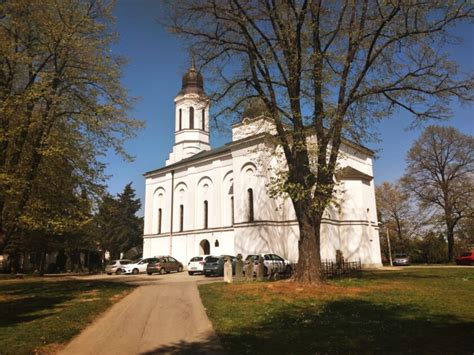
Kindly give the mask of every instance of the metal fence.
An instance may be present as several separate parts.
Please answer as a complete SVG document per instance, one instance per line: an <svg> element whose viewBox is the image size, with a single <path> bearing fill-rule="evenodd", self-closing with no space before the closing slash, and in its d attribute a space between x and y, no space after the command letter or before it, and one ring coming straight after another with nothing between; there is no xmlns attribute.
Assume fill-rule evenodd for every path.
<svg viewBox="0 0 474 355"><path fill-rule="evenodd" d="M355 277L360 277L362 273L362 266L360 258L358 261L350 261L342 260L338 262L330 260L323 260L321 267L324 278L330 278L346 276Z"/></svg>
<svg viewBox="0 0 474 355"><path fill-rule="evenodd" d="M358 261L352 261L342 260L338 261L328 260L322 260L321 265L321 272L324 278L351 277L362 277L362 266L360 258ZM297 267L297 263L290 263L289 265L281 263L282 264L274 264L271 270L268 270L265 274L264 278L267 280L275 280L289 278L293 275Z"/></svg>

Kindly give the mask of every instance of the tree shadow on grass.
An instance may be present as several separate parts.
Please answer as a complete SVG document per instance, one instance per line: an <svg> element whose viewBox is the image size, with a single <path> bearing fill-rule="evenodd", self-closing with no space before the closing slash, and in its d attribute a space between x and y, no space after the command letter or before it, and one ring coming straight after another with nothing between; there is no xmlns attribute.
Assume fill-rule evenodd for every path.
<svg viewBox="0 0 474 355"><path fill-rule="evenodd" d="M105 288L109 290L116 288L122 288L131 286L117 283L98 281L86 281L68 280L66 281L46 281L14 282L0 285L0 328L12 326L18 323L31 321L47 317L59 311L61 304L74 300L90 291Z"/></svg>
<svg viewBox="0 0 474 355"><path fill-rule="evenodd" d="M202 341L190 342L182 341L178 343L169 344L158 349L153 350L142 353L142 355L150 355L169 354L192 355L202 355L200 354L214 355L227 354L228 352L224 351L221 346L219 340L216 336L211 336L206 339Z"/></svg>
<svg viewBox="0 0 474 355"><path fill-rule="evenodd" d="M393 305L381 305L361 300L343 300L326 304L323 309L306 305L288 307L285 311L267 313L265 318L255 322L250 326L241 326L238 332L229 333L223 332L219 334L221 342L229 353L278 353L291 354L326 353L387 353L440 353L473 354L474 321L459 320L449 315L429 315L413 307Z"/></svg>

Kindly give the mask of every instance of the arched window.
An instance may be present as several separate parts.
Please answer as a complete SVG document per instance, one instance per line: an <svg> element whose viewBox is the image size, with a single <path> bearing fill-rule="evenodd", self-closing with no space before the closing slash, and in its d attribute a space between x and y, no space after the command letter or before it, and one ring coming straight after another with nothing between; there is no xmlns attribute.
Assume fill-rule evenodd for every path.
<svg viewBox="0 0 474 355"><path fill-rule="evenodd" d="M202 130L205 131L205 109L202 109Z"/></svg>
<svg viewBox="0 0 474 355"><path fill-rule="evenodd" d="M208 201L204 201L204 229L207 229L208 227Z"/></svg>
<svg viewBox="0 0 474 355"><path fill-rule="evenodd" d="M184 223L184 206L182 205L180 205L180 228L179 230L180 232L183 231Z"/></svg>
<svg viewBox="0 0 474 355"><path fill-rule="evenodd" d="M179 109L179 131L183 130L182 129L182 109Z"/></svg>
<svg viewBox="0 0 474 355"><path fill-rule="evenodd" d="M194 129L194 108L192 107L190 107L189 112L189 127L190 129Z"/></svg>
<svg viewBox="0 0 474 355"><path fill-rule="evenodd" d="M248 221L250 222L254 221L254 210L253 191L250 187L248 190Z"/></svg>
<svg viewBox="0 0 474 355"><path fill-rule="evenodd" d="M158 234L161 234L162 224L162 210L160 207L158 210Z"/></svg>
<svg viewBox="0 0 474 355"><path fill-rule="evenodd" d="M231 199L231 224L234 225L234 198L232 195L230 201Z"/></svg>

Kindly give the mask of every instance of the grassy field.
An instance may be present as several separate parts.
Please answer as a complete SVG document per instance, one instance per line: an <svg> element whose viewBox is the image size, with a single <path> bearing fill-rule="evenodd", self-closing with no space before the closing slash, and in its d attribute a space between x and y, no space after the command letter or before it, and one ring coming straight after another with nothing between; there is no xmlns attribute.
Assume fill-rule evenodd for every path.
<svg viewBox="0 0 474 355"><path fill-rule="evenodd" d="M365 272L362 278L331 281L320 287L303 287L287 281L267 283L202 284L199 289L206 310L225 348L231 353L253 353L304 354L327 353L384 353L388 352L474 354L474 268L459 268L405 269L401 271L383 271Z"/></svg>
<svg viewBox="0 0 474 355"><path fill-rule="evenodd" d="M129 285L99 281L60 280L42 279L0 281L0 354L13 354L50 353L54 352L86 326L100 313L127 294L132 289Z"/></svg>

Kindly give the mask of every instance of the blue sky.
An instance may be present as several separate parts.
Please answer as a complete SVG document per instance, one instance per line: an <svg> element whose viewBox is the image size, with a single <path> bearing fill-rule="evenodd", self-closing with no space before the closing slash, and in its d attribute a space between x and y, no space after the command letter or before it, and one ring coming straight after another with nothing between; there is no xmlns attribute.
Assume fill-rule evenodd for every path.
<svg viewBox="0 0 474 355"><path fill-rule="evenodd" d="M117 30L120 35L119 42L113 47L115 52L128 58L129 62L124 71L123 84L129 91L130 95L139 99L130 115L146 122L146 128L138 133L136 138L127 142L126 150L136 158L133 162L126 162L111 153L106 158L107 174L111 175L109 182L109 191L113 194L120 192L127 183L132 182L138 196L144 201L145 180L142 173L163 166L174 143L174 98L180 89L182 76L189 66L189 58L183 44L165 30L156 20L160 16L161 8L160 1L148 0L118 0L114 11L117 21ZM402 177L405 167L405 156L412 143L421 134L421 129L411 130L406 129L411 122L411 117L403 112L399 112L374 127L379 133L380 142L367 144L368 147L378 151L378 157L374 162L374 174L376 185L386 181L392 182ZM456 31L465 39L463 45L452 48L451 54L459 63L464 72L474 70L474 48L473 25L465 24ZM452 108L454 112L453 119L439 124L451 125L468 134L474 135L474 123L473 106L463 107L453 101ZM211 131L211 146L217 147L229 141L231 136Z"/></svg>

